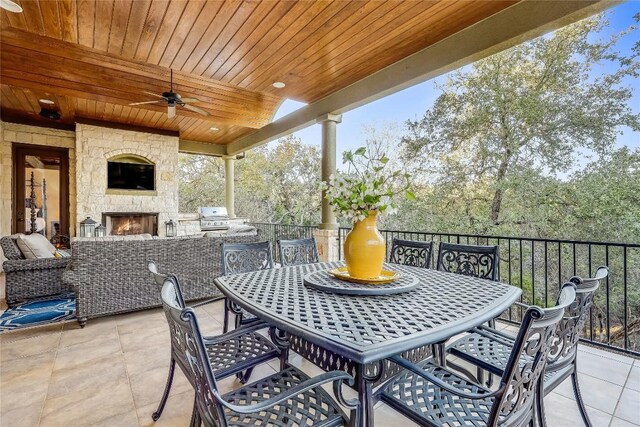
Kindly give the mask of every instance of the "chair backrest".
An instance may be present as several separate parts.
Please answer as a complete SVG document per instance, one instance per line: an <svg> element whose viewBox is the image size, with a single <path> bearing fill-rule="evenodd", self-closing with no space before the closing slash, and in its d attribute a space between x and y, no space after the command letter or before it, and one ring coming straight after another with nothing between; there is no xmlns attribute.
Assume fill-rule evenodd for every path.
<svg viewBox="0 0 640 427"><path fill-rule="evenodd" d="M319 257L315 238L308 239L286 240L279 240L277 241L280 257L280 263L283 267L297 265L316 263L319 262Z"/></svg>
<svg viewBox="0 0 640 427"><path fill-rule="evenodd" d="M185 308L178 281L175 276L169 275L164 282L161 293L163 307L169 326L173 353L177 364L195 389L196 403L199 412L206 420L204 424L208 425L227 426L223 409L214 396L213 390L218 391L217 384L209 362L195 312L190 308Z"/></svg>
<svg viewBox="0 0 640 427"><path fill-rule="evenodd" d="M450 272L492 280L499 280L499 246L493 246L469 245L456 244L441 242L439 246L439 251L437 265L437 270Z"/></svg>
<svg viewBox="0 0 640 427"><path fill-rule="evenodd" d="M430 268L433 242L415 241L398 239L394 238L392 242L392 245L389 257L389 262L392 263L425 268Z"/></svg>
<svg viewBox="0 0 640 427"><path fill-rule="evenodd" d="M533 412L537 388L541 385L544 371L556 334L557 329L566 309L575 301L575 285L567 282L563 287L555 307L544 309L534 306L529 308L525 313L500 383L500 394L495 399L491 412L489 425L523 425L533 416ZM527 362L521 364L522 359Z"/></svg>
<svg viewBox="0 0 640 427"><path fill-rule="evenodd" d="M583 279L575 276L568 280L576 286L576 297L575 302L568 307L563 318L560 323L557 334L550 353L547 370L550 371L560 369L575 361L579 339L588 318L593 301L595 293L599 286L601 281L606 279L609 271L608 267L598 267L595 277Z"/></svg>
<svg viewBox="0 0 640 427"><path fill-rule="evenodd" d="M156 284L161 287L164 285L164 282L167 276L168 275L159 273L155 261L149 261L147 264L148 269L152 275Z"/></svg>
<svg viewBox="0 0 640 427"><path fill-rule="evenodd" d="M222 246L222 269L223 275L237 274L269 269L274 267L271 245L269 241L255 243L224 243Z"/></svg>

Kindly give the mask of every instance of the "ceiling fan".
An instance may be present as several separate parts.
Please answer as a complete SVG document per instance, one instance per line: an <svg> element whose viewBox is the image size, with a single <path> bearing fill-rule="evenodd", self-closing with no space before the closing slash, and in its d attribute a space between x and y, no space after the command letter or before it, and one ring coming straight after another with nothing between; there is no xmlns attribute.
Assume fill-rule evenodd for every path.
<svg viewBox="0 0 640 427"><path fill-rule="evenodd" d="M10 12L17 13L21 13L23 10L21 6L14 2L10 0L0 0L0 8L4 9Z"/></svg>
<svg viewBox="0 0 640 427"><path fill-rule="evenodd" d="M160 104L167 103L167 117L171 119L176 116L176 105L204 116L209 116L210 114L203 109L190 105L192 103L200 102L200 100L192 97L188 98L182 98L181 95L173 91L173 69L170 72L170 90L167 92L163 92L161 95L147 91L143 91L144 93L161 98L161 100L147 101L137 102L128 104L132 106L150 104Z"/></svg>

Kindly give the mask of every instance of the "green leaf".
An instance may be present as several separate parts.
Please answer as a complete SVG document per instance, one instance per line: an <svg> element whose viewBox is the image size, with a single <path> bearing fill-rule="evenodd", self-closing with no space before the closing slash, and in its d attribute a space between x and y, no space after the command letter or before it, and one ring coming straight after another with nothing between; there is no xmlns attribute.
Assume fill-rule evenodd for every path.
<svg viewBox="0 0 640 427"><path fill-rule="evenodd" d="M359 147L354 153L355 155L359 155L361 156L365 154L366 152L366 147Z"/></svg>
<svg viewBox="0 0 640 427"><path fill-rule="evenodd" d="M409 200L416 200L416 196L415 195L411 190L407 189L405 192L406 198Z"/></svg>

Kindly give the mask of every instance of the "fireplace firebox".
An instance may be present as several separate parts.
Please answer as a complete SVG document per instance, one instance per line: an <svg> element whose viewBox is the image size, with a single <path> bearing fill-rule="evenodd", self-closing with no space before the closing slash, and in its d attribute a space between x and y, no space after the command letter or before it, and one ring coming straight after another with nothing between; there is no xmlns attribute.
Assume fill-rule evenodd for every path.
<svg viewBox="0 0 640 427"><path fill-rule="evenodd" d="M105 226L107 235L125 235L146 234L157 235L157 213L124 213L119 212L115 213L102 213L102 221Z"/></svg>

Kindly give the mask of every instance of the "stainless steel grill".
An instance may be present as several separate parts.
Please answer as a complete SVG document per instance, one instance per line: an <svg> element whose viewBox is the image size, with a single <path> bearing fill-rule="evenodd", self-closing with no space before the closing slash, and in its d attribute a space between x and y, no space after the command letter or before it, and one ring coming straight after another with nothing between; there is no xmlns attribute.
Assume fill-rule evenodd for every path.
<svg viewBox="0 0 640 427"><path fill-rule="evenodd" d="M200 226L202 231L219 230L224 230L229 228L229 219L226 207L202 207L199 209L200 217Z"/></svg>

